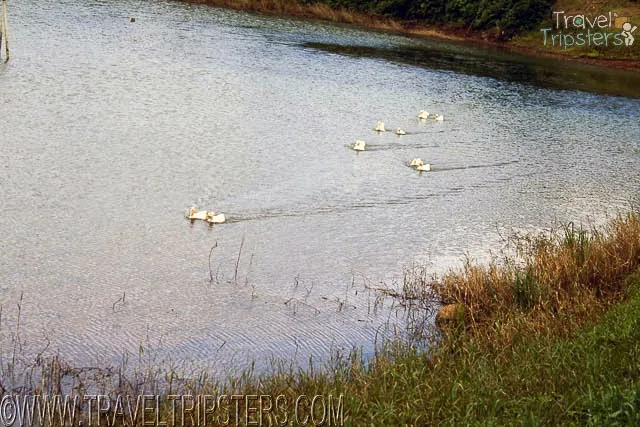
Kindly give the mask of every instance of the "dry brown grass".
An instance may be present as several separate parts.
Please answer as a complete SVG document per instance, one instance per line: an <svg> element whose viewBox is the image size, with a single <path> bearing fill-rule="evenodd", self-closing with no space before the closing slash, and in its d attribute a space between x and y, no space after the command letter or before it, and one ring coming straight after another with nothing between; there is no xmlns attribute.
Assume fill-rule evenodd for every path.
<svg viewBox="0 0 640 427"><path fill-rule="evenodd" d="M448 273L432 286L444 304L459 303L466 307L465 325L472 335L485 336L491 335L502 345L511 341L516 330L532 332L536 334L569 332L574 326L582 324L585 319L620 298L624 290L624 278L640 267L640 212L634 212L617 217L605 228L585 230L570 224L543 235L516 236L511 242L515 250L510 255L494 260L487 266L466 263L461 271Z"/></svg>
<svg viewBox="0 0 640 427"><path fill-rule="evenodd" d="M271 14L291 16L318 19L338 23L353 24L367 28L373 28L401 32L412 32L401 23L395 20L363 13L356 12L345 8L333 8L321 3L307 4L303 4L294 0L290 1L284 0L186 0L193 3L200 3L220 7ZM437 35L435 32L431 35Z"/></svg>

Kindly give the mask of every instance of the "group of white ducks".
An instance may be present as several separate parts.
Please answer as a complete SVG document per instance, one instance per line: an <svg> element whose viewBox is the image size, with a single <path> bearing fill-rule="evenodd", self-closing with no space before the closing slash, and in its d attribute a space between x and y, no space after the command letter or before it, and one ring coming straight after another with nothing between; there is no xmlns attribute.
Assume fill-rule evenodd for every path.
<svg viewBox="0 0 640 427"><path fill-rule="evenodd" d="M196 207L194 206L189 209L187 217L190 220L202 220L212 224L219 224L227 222L224 214L216 214L211 211L203 210L197 211ZM431 165L423 162L420 158L414 158L408 165L419 171L431 171ZM432 119L436 121L443 121L444 119L442 115L438 114L431 114L424 110L421 110L418 115L418 118L423 120ZM358 139L352 147L356 151L365 151L366 147L365 141ZM384 122L378 120L375 131L380 132L386 132L387 130L384 125ZM400 128L397 128L395 133L398 135L406 135L406 132Z"/></svg>
<svg viewBox="0 0 640 427"><path fill-rule="evenodd" d="M433 119L436 121L443 121L444 119L443 115L437 113L435 114L431 114L428 112L424 110L420 110L418 117L420 119Z"/></svg>
<svg viewBox="0 0 640 427"><path fill-rule="evenodd" d="M211 224L218 224L226 222L226 218L224 214L215 214L214 212L205 210L197 211L195 207L191 207L188 214L187 218L191 220L203 220Z"/></svg>
<svg viewBox="0 0 640 427"><path fill-rule="evenodd" d="M416 158L411 161L409 165L419 171L431 171L431 165L423 162L420 158ZM432 119L436 121L442 122L444 119L443 115L439 114L431 114L424 110L420 110L417 117L422 120ZM352 147L354 151L366 151L366 142L363 140L357 140ZM385 127L384 122L378 120L375 131L380 132L386 132L387 130ZM397 128L395 132L398 135L406 135L406 132L400 128Z"/></svg>

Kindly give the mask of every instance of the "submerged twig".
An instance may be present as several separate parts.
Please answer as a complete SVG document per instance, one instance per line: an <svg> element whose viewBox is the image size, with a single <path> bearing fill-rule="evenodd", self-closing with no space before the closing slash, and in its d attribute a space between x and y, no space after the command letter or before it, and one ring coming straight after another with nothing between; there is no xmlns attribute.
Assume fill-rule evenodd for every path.
<svg viewBox="0 0 640 427"><path fill-rule="evenodd" d="M296 315L297 311L297 306L299 305L307 307L313 310L316 315L321 313L322 312L315 307L305 302L301 301L296 298L292 297L285 301L283 305L287 306L291 303L293 303L292 306L293 314Z"/></svg>
<svg viewBox="0 0 640 427"><path fill-rule="evenodd" d="M244 233L241 241L241 245L240 245L238 254L235 267L234 280L234 281L237 285L237 280L238 268L241 256L243 246L245 238L245 237Z"/></svg>
<svg viewBox="0 0 640 427"><path fill-rule="evenodd" d="M22 349L20 339L20 326L21 312L24 292L22 290L18 304L18 312L16 324L16 330L13 344L12 361L11 369L12 383L15 383L15 376L14 378L15 370L15 366L16 354L17 346L20 345L20 352Z"/></svg>
<svg viewBox="0 0 640 427"><path fill-rule="evenodd" d="M121 304L125 304L125 292L122 293L124 294L113 303L112 308L113 312L116 312L116 305L121 302L123 303Z"/></svg>
<svg viewBox="0 0 640 427"><path fill-rule="evenodd" d="M211 264L211 260L213 249L217 247L218 242L216 241L212 247L211 246L208 259L210 278L210 282L214 281L213 280L213 276Z"/></svg>

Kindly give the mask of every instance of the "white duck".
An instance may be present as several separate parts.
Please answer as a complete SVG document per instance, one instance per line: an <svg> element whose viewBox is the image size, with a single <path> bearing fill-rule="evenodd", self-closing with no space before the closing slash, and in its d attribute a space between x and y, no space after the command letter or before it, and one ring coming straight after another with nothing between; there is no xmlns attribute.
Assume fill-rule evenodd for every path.
<svg viewBox="0 0 640 427"><path fill-rule="evenodd" d="M427 119L429 118L429 114L428 112L424 110L420 110L418 116L419 119Z"/></svg>
<svg viewBox="0 0 640 427"><path fill-rule="evenodd" d="M195 220L205 220L209 219L212 215L211 213L205 210L199 211L196 212L196 208L195 207L191 207L189 211L188 219Z"/></svg>
<svg viewBox="0 0 640 427"><path fill-rule="evenodd" d="M434 120L439 121L443 121L443 115L437 114L436 114L434 118Z"/></svg>
<svg viewBox="0 0 640 427"><path fill-rule="evenodd" d="M396 133L398 135L406 135L406 132L400 128L397 128Z"/></svg>
<svg viewBox="0 0 640 427"><path fill-rule="evenodd" d="M211 215L207 220L208 222L212 224L218 224L226 222L226 218L224 214L219 214L215 215L212 213L209 214Z"/></svg>
<svg viewBox="0 0 640 427"><path fill-rule="evenodd" d="M423 172L427 172L431 171L431 165L427 163L428 164L423 164L418 166L416 169L419 171Z"/></svg>
<svg viewBox="0 0 640 427"><path fill-rule="evenodd" d="M382 121L378 121L376 126L375 131L380 132L385 132L386 130L383 122Z"/></svg>
<svg viewBox="0 0 640 427"><path fill-rule="evenodd" d="M357 140L353 146L353 150L358 151L365 151L365 147L366 145L365 141L361 140Z"/></svg>
<svg viewBox="0 0 640 427"><path fill-rule="evenodd" d="M423 165L423 161L419 158L415 158L411 161L410 165L411 167L415 167L422 166Z"/></svg>

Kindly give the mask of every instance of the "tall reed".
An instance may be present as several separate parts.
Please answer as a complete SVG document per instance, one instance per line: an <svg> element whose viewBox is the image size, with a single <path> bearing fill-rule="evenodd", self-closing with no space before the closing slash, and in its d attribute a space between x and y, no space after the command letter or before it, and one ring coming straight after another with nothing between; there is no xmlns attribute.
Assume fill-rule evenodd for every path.
<svg viewBox="0 0 640 427"><path fill-rule="evenodd" d="M486 334L497 319L516 318L523 322L527 329L540 332L553 328L561 330L566 323L555 321L562 318L578 323L593 310L599 310L611 302L620 299L624 290L624 278L640 266L640 212L634 211L617 217L604 227L586 229L570 223L544 234L517 236L511 242L515 250L499 259L495 257L487 266L466 263L461 270L444 275L442 279L433 283L434 289L444 304L462 304L465 308L465 323L468 331ZM501 323L503 328L513 326L507 323Z"/></svg>

